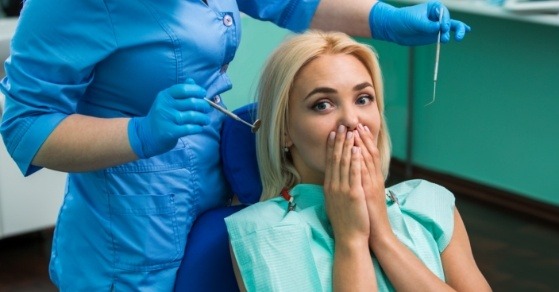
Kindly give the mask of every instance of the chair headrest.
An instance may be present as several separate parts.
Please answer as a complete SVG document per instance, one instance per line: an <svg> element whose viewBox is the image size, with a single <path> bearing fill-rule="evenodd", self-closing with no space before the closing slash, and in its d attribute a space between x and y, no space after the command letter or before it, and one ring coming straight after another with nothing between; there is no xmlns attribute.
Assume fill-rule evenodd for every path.
<svg viewBox="0 0 559 292"><path fill-rule="evenodd" d="M221 144L221 154L225 176L233 191L236 195L241 203L246 204L252 204L259 201L262 189L256 156L255 135L248 126L231 118L226 118L222 127ZM251 103L233 111L236 115L247 122L252 123L257 119L257 103Z"/></svg>

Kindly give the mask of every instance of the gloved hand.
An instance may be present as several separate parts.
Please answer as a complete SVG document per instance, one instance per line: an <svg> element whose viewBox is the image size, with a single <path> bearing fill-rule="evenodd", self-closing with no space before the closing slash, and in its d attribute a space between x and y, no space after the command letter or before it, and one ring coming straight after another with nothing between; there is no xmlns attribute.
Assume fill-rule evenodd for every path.
<svg viewBox="0 0 559 292"><path fill-rule="evenodd" d="M459 41L463 39L466 33L470 31L470 27L461 21L450 19L449 11L441 2L429 2L407 7L397 8L382 2L378 2L373 6L369 15L369 23L373 38L380 40L390 41L401 45L414 46L435 43L437 40L439 30L441 30L441 42L446 43L450 41L450 33L452 30L455 34L455 40ZM444 8L442 21L439 24L439 11Z"/></svg>
<svg viewBox="0 0 559 292"><path fill-rule="evenodd" d="M211 108L207 101L203 100L206 95L206 90L195 83L192 79L188 79L185 84L177 84L159 92L147 116L143 117L135 117L130 120L128 126L128 135L131 146L136 155L140 158L146 158L163 153L172 149L176 144L179 138L188 135L195 134L201 132L204 126L209 124L210 120L206 113L210 112Z"/></svg>

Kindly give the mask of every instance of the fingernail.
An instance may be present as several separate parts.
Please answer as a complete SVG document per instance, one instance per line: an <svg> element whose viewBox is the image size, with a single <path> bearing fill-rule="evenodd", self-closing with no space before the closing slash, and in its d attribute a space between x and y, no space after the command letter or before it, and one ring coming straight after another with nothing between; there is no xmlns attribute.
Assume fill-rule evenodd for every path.
<svg viewBox="0 0 559 292"><path fill-rule="evenodd" d="M333 131L331 132L330 133L328 139L330 140L334 140L334 139L336 135L337 134Z"/></svg>
<svg viewBox="0 0 559 292"><path fill-rule="evenodd" d="M353 146L352 149L352 153L357 154L355 153L359 153L360 149L359 147L355 146Z"/></svg>
<svg viewBox="0 0 559 292"><path fill-rule="evenodd" d="M345 126L341 125L338 127L338 132L341 133L345 132L345 128L346 130Z"/></svg>
<svg viewBox="0 0 559 292"><path fill-rule="evenodd" d="M369 130L368 126L366 126L364 127L366 131L370 133L370 128Z"/></svg>
<svg viewBox="0 0 559 292"><path fill-rule="evenodd" d="M346 139L351 139L353 136L353 132L352 131L348 131L346 137L348 138Z"/></svg>

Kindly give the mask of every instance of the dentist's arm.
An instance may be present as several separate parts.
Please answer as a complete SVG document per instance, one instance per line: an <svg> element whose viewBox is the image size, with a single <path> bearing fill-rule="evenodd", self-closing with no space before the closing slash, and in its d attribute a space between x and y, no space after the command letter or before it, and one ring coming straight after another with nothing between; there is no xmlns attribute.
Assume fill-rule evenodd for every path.
<svg viewBox="0 0 559 292"><path fill-rule="evenodd" d="M50 135L34 158L32 164L38 166L66 172L89 171L114 166L141 158L146 158L163 153L172 149L180 137L198 133L209 123L209 119L205 114L211 110L209 105L203 98L207 92L190 80L183 84L178 84L161 91L157 96L148 114L144 117L105 119L76 114L71 115L64 119Z"/></svg>
<svg viewBox="0 0 559 292"><path fill-rule="evenodd" d="M65 172L74 172L87 171L109 167L135 160L136 156L130 147L127 136L127 127L129 119L125 118L106 119L74 114L65 118L55 129L49 136L35 156L32 161L33 165Z"/></svg>
<svg viewBox="0 0 559 292"><path fill-rule="evenodd" d="M366 37L393 42L403 45L413 46L430 44L436 42L439 30L442 32L441 38L443 43L450 42L450 33L454 32L455 40L460 41L471 28L460 21L451 19L448 9L440 2L429 2L401 8L397 8L385 3L369 0L338 1L334 0L321 0L310 27L325 30L338 30L354 36ZM443 20L439 23L439 11L443 9Z"/></svg>

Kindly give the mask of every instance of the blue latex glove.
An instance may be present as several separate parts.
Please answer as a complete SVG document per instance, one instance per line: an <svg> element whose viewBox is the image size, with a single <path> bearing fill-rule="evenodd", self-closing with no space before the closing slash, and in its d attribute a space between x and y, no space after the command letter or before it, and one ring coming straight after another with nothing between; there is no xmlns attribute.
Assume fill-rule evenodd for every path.
<svg viewBox="0 0 559 292"><path fill-rule="evenodd" d="M136 155L140 158L146 158L163 153L172 149L181 137L202 132L204 126L209 124L210 120L206 113L210 112L211 108L207 101L203 99L206 95L206 90L195 83L192 79L188 79L185 84L178 84L170 87L160 92L157 96L147 116L143 117L135 117L131 119L128 125L128 135L131 146Z"/></svg>
<svg viewBox="0 0 559 292"><path fill-rule="evenodd" d="M439 30L441 30L441 42L446 43L450 42L450 31L454 32L455 36L455 40L460 41L464 38L465 34L470 31L470 27L461 21L450 19L450 15L448 10L441 2L429 2L407 7L397 8L382 2L379 2L373 6L369 15L369 22L373 38L380 40L390 41L401 45L414 46L435 43L437 40ZM439 24L439 11L444 8L442 21Z"/></svg>

